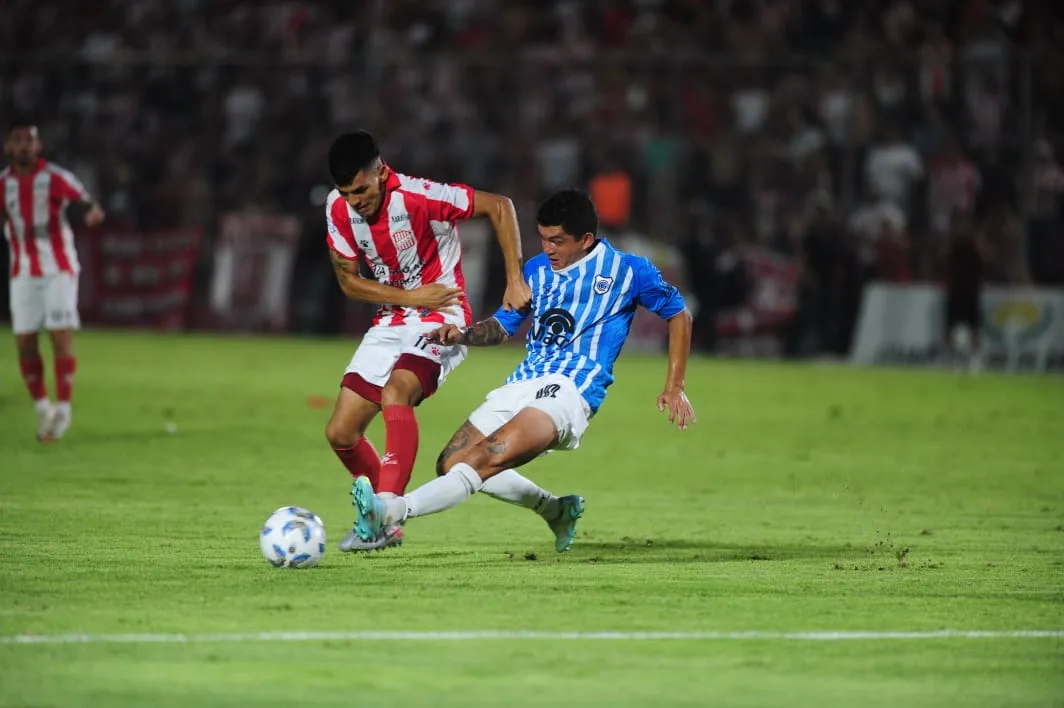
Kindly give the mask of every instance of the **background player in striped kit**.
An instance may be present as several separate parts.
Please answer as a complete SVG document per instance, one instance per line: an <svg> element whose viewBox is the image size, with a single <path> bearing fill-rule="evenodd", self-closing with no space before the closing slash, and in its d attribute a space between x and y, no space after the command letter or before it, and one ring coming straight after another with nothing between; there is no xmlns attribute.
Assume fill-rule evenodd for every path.
<svg viewBox="0 0 1064 708"><path fill-rule="evenodd" d="M682 431L696 419L683 388L690 346L691 317L678 290L664 281L659 271L648 259L619 251L597 236L598 218L589 196L577 190L562 190L544 202L536 215L544 252L526 262L523 273L533 293L531 313L534 321L527 335L526 356L501 388L491 391L453 438L438 460L438 477L404 497L385 492L376 494L367 479L356 480L355 500L358 511L355 530L365 541L382 543L382 528L456 506L477 491L532 509L547 521L555 535L557 551L567 550L574 539L576 521L583 513L583 500L577 496L556 497L513 470L548 451L576 449L591 418L602 404L613 377L613 366L627 338L637 306L645 307L668 321L669 345L666 383L656 403ZM529 312L504 308L468 329L448 322L430 334L428 340L451 345L496 346L515 334Z"/></svg>
<svg viewBox="0 0 1064 708"><path fill-rule="evenodd" d="M382 305L345 372L335 408L326 430L327 439L353 477L366 479L375 487L401 496L409 482L418 449L418 426L413 408L429 397L466 356L465 346L429 342L425 335L446 323L467 326L473 318L466 298L457 223L480 215L490 219L503 252L507 277L503 308L516 311L527 307L532 295L523 277L519 230L512 201L503 196L399 174L382 160L376 141L367 131L341 135L329 150L329 166L336 188L328 196L326 210L329 249L340 286L347 297ZM378 412L382 410L386 428L385 455L381 458L363 433ZM352 531L339 543L342 551L367 550L365 542ZM385 532L383 546L402 543L401 528L394 526ZM372 271L375 281L360 276L359 260Z"/></svg>
<svg viewBox="0 0 1064 708"><path fill-rule="evenodd" d="M81 327L77 302L80 267L66 210L71 203L82 203L88 207L84 218L86 225L95 226L103 221L104 213L72 173L40 157L42 147L37 128L31 121L17 121L11 124L3 146L11 164L0 173L0 219L10 248L10 305L21 374L34 403L38 421L37 438L45 444L64 435L72 421L71 403L76 361L73 344L73 332ZM56 403L50 402L45 384L43 360L39 351L38 334L41 329L48 330L52 342L56 385Z"/></svg>

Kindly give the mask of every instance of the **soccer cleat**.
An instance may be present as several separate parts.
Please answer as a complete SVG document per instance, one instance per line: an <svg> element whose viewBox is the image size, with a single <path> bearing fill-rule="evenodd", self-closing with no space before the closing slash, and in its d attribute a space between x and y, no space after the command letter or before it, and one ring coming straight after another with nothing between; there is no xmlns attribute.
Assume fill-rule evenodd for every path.
<svg viewBox="0 0 1064 708"><path fill-rule="evenodd" d="M372 485L366 476L361 476L355 479L352 489L353 503L356 509L356 517L353 531L364 543L372 543L384 537L383 525L385 512L384 503L376 497Z"/></svg>
<svg viewBox="0 0 1064 708"><path fill-rule="evenodd" d="M397 525L386 527L381 535L368 542L362 540L353 528L341 541L339 547L342 552L368 552L401 546L404 538L402 528Z"/></svg>
<svg viewBox="0 0 1064 708"><path fill-rule="evenodd" d="M560 513L558 518L548 524L556 539L555 548L560 553L570 549L576 534L576 522L584 513L584 500L581 496L569 495L560 498Z"/></svg>
<svg viewBox="0 0 1064 708"><path fill-rule="evenodd" d="M60 439L66 433L70 426L72 419L71 413L69 405L59 404L54 407L54 413L48 433L48 437L52 440Z"/></svg>
<svg viewBox="0 0 1064 708"><path fill-rule="evenodd" d="M51 434L57 411L55 405L43 400L36 405L36 412L38 420L37 437L38 441L44 444L50 443L54 439Z"/></svg>

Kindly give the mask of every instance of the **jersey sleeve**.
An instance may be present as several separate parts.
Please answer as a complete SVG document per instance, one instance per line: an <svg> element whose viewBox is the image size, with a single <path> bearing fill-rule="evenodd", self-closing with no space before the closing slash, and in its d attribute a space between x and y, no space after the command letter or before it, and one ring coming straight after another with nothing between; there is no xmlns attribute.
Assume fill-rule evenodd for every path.
<svg viewBox="0 0 1064 708"><path fill-rule="evenodd" d="M510 337L514 336L520 328L522 324L528 316L531 310L527 308L524 312L508 311L501 307L492 315L500 324Z"/></svg>
<svg viewBox="0 0 1064 708"><path fill-rule="evenodd" d="M530 306L522 312L512 311L508 311L501 307L495 312L493 316L500 324L510 337L514 336L532 311L534 303L530 303ZM524 264L523 271L525 281L531 286L531 274L534 268L530 260Z"/></svg>
<svg viewBox="0 0 1064 708"><path fill-rule="evenodd" d="M684 298L677 288L665 281L659 269L645 257L639 257L635 263L635 273L637 282L636 303L667 320L682 312L686 306Z"/></svg>
<svg viewBox="0 0 1064 708"><path fill-rule="evenodd" d="M63 200L77 202L91 202L92 198L82 183L69 171L52 165L54 180L54 187L59 193Z"/></svg>
<svg viewBox="0 0 1064 708"><path fill-rule="evenodd" d="M474 205L474 190L470 186L459 184L444 184L422 179L421 187L425 196L429 219L435 221L446 221L450 222L466 220L472 217Z"/></svg>
<svg viewBox="0 0 1064 708"><path fill-rule="evenodd" d="M355 243L354 233L348 216L345 202L336 194L332 194L327 201L326 208L327 243L331 251L348 260L356 260L359 256L359 251Z"/></svg>

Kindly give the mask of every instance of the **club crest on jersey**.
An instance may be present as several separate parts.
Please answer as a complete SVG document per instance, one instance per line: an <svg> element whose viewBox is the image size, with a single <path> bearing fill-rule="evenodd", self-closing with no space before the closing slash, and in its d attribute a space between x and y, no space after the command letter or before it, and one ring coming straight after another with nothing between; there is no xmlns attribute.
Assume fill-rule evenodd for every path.
<svg viewBox="0 0 1064 708"><path fill-rule="evenodd" d="M596 275L593 281L593 289L596 294L602 295L607 293L610 289L613 283L614 279L610 277L600 276Z"/></svg>
<svg viewBox="0 0 1064 708"><path fill-rule="evenodd" d="M391 237L396 248L400 251L416 247L416 238L413 232L407 228L393 233Z"/></svg>

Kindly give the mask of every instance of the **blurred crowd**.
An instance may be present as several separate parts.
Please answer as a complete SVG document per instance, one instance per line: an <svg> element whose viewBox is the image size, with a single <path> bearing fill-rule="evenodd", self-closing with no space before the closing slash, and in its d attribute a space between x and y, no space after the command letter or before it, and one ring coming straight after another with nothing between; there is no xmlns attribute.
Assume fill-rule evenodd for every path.
<svg viewBox="0 0 1064 708"><path fill-rule="evenodd" d="M50 155L82 176L113 217L141 228L198 223L210 234L220 214L248 206L297 214L306 221L303 264L321 262L321 187L327 180L323 156L336 132L363 126L379 134L386 160L401 171L509 194L517 203L532 250L534 203L550 189L576 183L590 189L610 231L635 231L683 250L689 288L701 303L700 342L712 348L712 313L745 297L747 279L728 255L745 244L758 244L795 259L801 267L800 334L814 333L819 350L845 352L862 283L872 280L951 280L951 247L974 241L983 257L980 279L1004 283L1064 284L1062 139L1064 11L1054 3L1012 0L333 0L81 0L65 4L8 0L0 37L4 60L0 97L4 115L35 115Z"/></svg>

